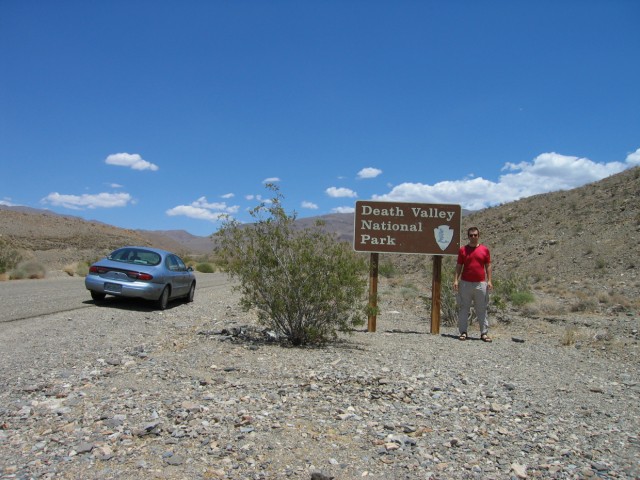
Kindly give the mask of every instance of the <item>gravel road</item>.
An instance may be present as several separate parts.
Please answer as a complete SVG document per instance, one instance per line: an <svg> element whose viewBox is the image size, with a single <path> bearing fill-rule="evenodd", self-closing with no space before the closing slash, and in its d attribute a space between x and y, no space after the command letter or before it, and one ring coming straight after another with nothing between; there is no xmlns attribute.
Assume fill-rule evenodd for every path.
<svg viewBox="0 0 640 480"><path fill-rule="evenodd" d="M84 278L54 272L53 276L39 280L22 280L7 282L0 282L0 300L2 307L0 314L0 323L26 319L95 306L84 286ZM203 289L226 282L226 277L214 275L198 275L198 288ZM115 297L108 297L108 301L115 301Z"/></svg>
<svg viewBox="0 0 640 480"><path fill-rule="evenodd" d="M440 335L430 335L428 315L415 304L394 304L393 296L382 284L377 333L357 331L335 344L320 348L288 348L269 342L269 335L254 325L254 318L237 307L237 294L222 275L205 276L210 285L198 289L195 303L174 303L164 313L135 302L112 301L100 307L81 299L82 308L0 324L0 478L177 479L383 478L387 479L640 478L640 391L638 317L622 312L601 320L605 327L588 318L527 319L514 316L492 329L493 344L479 342L476 331L466 343L456 340L453 329L443 328ZM621 336L601 334L613 323ZM77 280L60 279L66 290ZM0 283L3 302L9 287ZM566 342L568 331L579 340Z"/></svg>

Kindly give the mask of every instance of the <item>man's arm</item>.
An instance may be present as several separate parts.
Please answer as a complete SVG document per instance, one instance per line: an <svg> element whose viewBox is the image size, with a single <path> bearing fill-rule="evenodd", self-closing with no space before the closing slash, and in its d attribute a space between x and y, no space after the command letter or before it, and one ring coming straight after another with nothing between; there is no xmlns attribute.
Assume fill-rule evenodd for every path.
<svg viewBox="0 0 640 480"><path fill-rule="evenodd" d="M454 291L458 292L458 283L462 270L463 265L459 264L456 264L456 268L455 273L453 285Z"/></svg>

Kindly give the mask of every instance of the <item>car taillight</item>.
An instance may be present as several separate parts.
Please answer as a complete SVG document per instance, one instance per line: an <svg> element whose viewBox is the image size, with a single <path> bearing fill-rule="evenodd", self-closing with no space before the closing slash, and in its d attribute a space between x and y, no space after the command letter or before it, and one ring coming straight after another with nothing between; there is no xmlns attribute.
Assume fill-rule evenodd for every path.
<svg viewBox="0 0 640 480"><path fill-rule="evenodd" d="M93 266L91 266L89 270L90 273L97 274L103 274L107 272L109 270L103 267Z"/></svg>
<svg viewBox="0 0 640 480"><path fill-rule="evenodd" d="M153 276L149 274L145 273L132 271L127 271L129 272L126 272L128 277L133 279L142 280L148 281L153 279Z"/></svg>

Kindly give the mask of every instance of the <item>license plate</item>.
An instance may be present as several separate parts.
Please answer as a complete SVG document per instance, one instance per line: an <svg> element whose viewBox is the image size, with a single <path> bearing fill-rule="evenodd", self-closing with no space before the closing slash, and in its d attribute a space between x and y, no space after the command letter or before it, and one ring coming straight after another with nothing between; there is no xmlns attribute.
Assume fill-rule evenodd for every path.
<svg viewBox="0 0 640 480"><path fill-rule="evenodd" d="M122 287L121 285L117 284L109 283L105 283L104 288L105 292L116 293L121 293Z"/></svg>

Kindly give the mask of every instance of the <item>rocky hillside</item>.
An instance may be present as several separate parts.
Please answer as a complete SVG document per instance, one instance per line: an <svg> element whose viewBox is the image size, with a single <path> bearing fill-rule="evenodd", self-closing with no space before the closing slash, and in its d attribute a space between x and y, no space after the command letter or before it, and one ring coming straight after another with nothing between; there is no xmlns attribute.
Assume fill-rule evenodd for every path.
<svg viewBox="0 0 640 480"><path fill-rule="evenodd" d="M549 288L561 293L567 290L580 292L587 297L597 298L604 294L611 296L621 295L636 300L640 291L640 201L640 166L605 179L576 189L535 196L472 214L464 219L465 228L475 224L483 231L483 241L492 248L495 274L527 276L540 288Z"/></svg>
<svg viewBox="0 0 640 480"><path fill-rule="evenodd" d="M537 289L550 291L559 296L570 293L594 300L605 295L613 298L636 299L640 296L640 201L640 166L600 181L571 190L539 195L469 214L463 218L463 231L472 224L481 228L483 242L492 248L496 277L528 278ZM50 269L60 269L71 262L96 258L123 244L151 245L190 255L211 252L212 242L209 237L197 237L183 231L146 231L121 229L100 223L38 210L0 207L0 234L5 243L20 250L25 258L33 258L43 263ZM301 226L309 226L318 219L323 220L326 229L336 233L340 239L351 242L353 233L353 214L334 214L298 220ZM386 255L380 261L394 263L401 274L428 270L429 258L415 255Z"/></svg>

